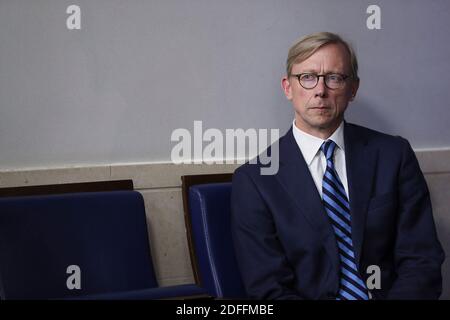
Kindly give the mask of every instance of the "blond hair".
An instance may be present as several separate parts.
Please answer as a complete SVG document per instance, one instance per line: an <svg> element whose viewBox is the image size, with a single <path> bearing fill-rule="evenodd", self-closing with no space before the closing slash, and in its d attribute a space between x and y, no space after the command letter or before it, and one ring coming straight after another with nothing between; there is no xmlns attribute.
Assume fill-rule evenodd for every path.
<svg viewBox="0 0 450 320"><path fill-rule="evenodd" d="M353 49L350 44L345 41L338 35L333 33L327 32L318 32L306 36L295 43L289 50L287 59L286 64L286 68L287 76L291 75L293 65L301 62L307 59L312 55L320 48L328 44L334 44L338 43L342 44L346 48L350 55L351 75L353 79L358 80L358 64L356 55Z"/></svg>

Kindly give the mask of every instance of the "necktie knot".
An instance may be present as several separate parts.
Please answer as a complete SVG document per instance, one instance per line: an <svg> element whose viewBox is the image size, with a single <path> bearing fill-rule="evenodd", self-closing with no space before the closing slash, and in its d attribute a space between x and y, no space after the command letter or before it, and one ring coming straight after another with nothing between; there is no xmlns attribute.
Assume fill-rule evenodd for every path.
<svg viewBox="0 0 450 320"><path fill-rule="evenodd" d="M331 140L327 140L326 142L325 140L321 146L321 149L325 156L327 160L329 160L333 161L333 157L336 145L336 143L335 142Z"/></svg>

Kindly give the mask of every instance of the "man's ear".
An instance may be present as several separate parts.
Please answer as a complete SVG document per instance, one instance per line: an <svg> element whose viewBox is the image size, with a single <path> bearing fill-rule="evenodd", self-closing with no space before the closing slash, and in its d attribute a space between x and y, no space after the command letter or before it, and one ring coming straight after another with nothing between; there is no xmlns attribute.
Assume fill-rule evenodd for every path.
<svg viewBox="0 0 450 320"><path fill-rule="evenodd" d="M292 89L291 85L287 76L284 76L281 81L281 86L285 95L288 100L292 100Z"/></svg>
<svg viewBox="0 0 450 320"><path fill-rule="evenodd" d="M359 79L352 81L351 94L351 96L349 101L353 101L355 99L357 92L359 88Z"/></svg>

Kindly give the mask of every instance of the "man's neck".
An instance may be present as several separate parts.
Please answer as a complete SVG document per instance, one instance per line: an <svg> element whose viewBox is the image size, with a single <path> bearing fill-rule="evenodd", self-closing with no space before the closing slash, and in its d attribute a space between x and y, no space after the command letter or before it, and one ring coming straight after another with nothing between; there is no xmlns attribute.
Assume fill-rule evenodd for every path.
<svg viewBox="0 0 450 320"><path fill-rule="evenodd" d="M297 124L302 123L296 119L295 123L294 124L298 129L308 134L321 139L323 140L327 140L336 130L340 125L342 121L337 124L330 127L324 128L319 128L321 127L315 128L307 127L300 125L300 126Z"/></svg>

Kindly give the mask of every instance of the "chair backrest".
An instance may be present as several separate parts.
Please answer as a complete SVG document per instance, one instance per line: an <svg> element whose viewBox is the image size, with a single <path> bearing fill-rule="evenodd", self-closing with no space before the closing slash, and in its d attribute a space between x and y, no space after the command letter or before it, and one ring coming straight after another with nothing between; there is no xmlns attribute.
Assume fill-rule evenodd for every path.
<svg viewBox="0 0 450 320"><path fill-rule="evenodd" d="M231 236L230 221L230 212L231 182L225 183L217 183L194 185L189 188L189 211L191 223L191 230L200 277L200 285L207 290L210 295L221 298L246 298L246 293L239 272L236 260Z"/></svg>
<svg viewBox="0 0 450 320"><path fill-rule="evenodd" d="M53 195L0 198L0 293L3 299L31 299L62 298L155 287L157 286L150 254L144 205L142 195L135 191L114 191L108 192L73 193ZM81 289L69 289L67 285L68 279L74 272L67 268L74 265L79 267Z"/></svg>
<svg viewBox="0 0 450 320"><path fill-rule="evenodd" d="M126 180L118 180L96 181L52 184L40 185L31 185L16 187L12 187L0 188L0 197L32 196L39 195L62 194L70 193L93 192L119 191L128 190L134 190L133 182L130 178Z"/></svg>

